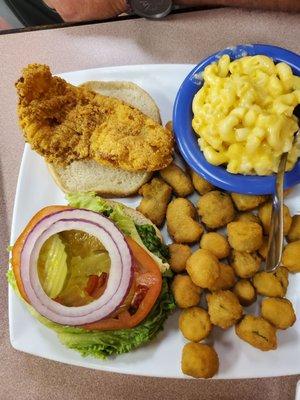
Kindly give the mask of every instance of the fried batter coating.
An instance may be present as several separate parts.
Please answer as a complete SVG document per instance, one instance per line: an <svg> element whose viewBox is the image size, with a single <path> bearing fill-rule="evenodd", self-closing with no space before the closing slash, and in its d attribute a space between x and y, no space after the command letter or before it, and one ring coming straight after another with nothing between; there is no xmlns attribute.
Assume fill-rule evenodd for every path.
<svg viewBox="0 0 300 400"><path fill-rule="evenodd" d="M76 160L93 159L101 164L124 169L130 171L138 171L143 170L151 172L168 166L172 160L173 142L172 133L133 107L119 100L92 92L83 87L76 87L57 77L51 75L49 67L45 65L33 64L23 70L23 74L16 84L19 99L18 112L20 125L23 130L24 137L34 150L45 158L48 163L65 166Z"/></svg>
<svg viewBox="0 0 300 400"><path fill-rule="evenodd" d="M268 236L264 236L263 238L263 242L261 247L258 250L259 255L265 260L267 258L268 248L268 240L269 240Z"/></svg>
<svg viewBox="0 0 300 400"><path fill-rule="evenodd" d="M153 178L150 183L147 183L142 186L139 191L139 194L143 196L140 204L136 209L151 220L154 224L158 226L162 225L165 219L167 207L172 195L172 188L162 180L158 178Z"/></svg>
<svg viewBox="0 0 300 400"><path fill-rule="evenodd" d="M257 250L261 247L263 238L263 234L262 227L254 222L250 222L236 221L230 223L227 225L228 241L232 248L238 251L243 252L247 252L251 253Z"/></svg>
<svg viewBox="0 0 300 400"><path fill-rule="evenodd" d="M280 267L274 272L269 272L262 271L255 274L253 278L253 284L258 294L270 297L283 297L285 296L288 284L288 270L282 267Z"/></svg>
<svg viewBox="0 0 300 400"><path fill-rule="evenodd" d="M173 132L173 122L172 121L168 121L165 126L166 128L167 129L171 132Z"/></svg>
<svg viewBox="0 0 300 400"><path fill-rule="evenodd" d="M285 292L285 294L289 283L288 274L289 276L288 270L284 267L282 266L278 268L277 269L274 273L276 277L280 282L282 287L284 288Z"/></svg>
<svg viewBox="0 0 300 400"><path fill-rule="evenodd" d="M214 291L224 290L232 288L236 282L236 277L233 269L230 265L221 263L219 263L220 270L220 274L216 281L215 280L214 284L209 287L209 290L213 292Z"/></svg>
<svg viewBox="0 0 300 400"><path fill-rule="evenodd" d="M277 348L277 344L276 329L267 321L264 318L251 315L246 315L241 322L236 325L235 330L236 334L243 340L255 347L263 351L275 350Z"/></svg>
<svg viewBox="0 0 300 400"><path fill-rule="evenodd" d="M208 336L212 329L212 325L208 314L206 310L200 307L192 307L182 311L179 318L179 328L185 338L191 341L196 342L200 341L204 339Z"/></svg>
<svg viewBox="0 0 300 400"><path fill-rule="evenodd" d="M169 262L171 268L174 272L179 273L184 271L186 267L186 263L187 259L191 256L192 252L192 251L189 246L186 245L173 243L168 246L169 248L170 258Z"/></svg>
<svg viewBox="0 0 300 400"><path fill-rule="evenodd" d="M291 226L288 233L287 238L288 241L291 242L295 241L300 240L300 215L295 215L292 217L292 221Z"/></svg>
<svg viewBox="0 0 300 400"><path fill-rule="evenodd" d="M203 232L203 227L195 220L197 215L196 211L193 205L189 200L182 198L176 198L168 205L167 212L167 226L169 234L173 238L176 243L193 243L199 240Z"/></svg>
<svg viewBox="0 0 300 400"><path fill-rule="evenodd" d="M259 207L258 215L263 225L264 231L267 235L269 233L271 220L272 206L273 205L269 202L264 204ZM287 235L291 226L292 220L288 207L285 204L283 207L283 235Z"/></svg>
<svg viewBox="0 0 300 400"><path fill-rule="evenodd" d="M235 219L235 221L253 222L260 224L261 224L261 222L258 216L250 212L246 212L238 215Z"/></svg>
<svg viewBox="0 0 300 400"><path fill-rule="evenodd" d="M216 352L213 347L205 344L192 342L187 344L183 347L181 364L182 372L187 375L191 376L195 378L210 378L214 376L218 371L219 367L219 361L218 356Z"/></svg>
<svg viewBox="0 0 300 400"><path fill-rule="evenodd" d="M296 322L296 317L292 303L288 299L280 298L266 298L262 300L261 307L261 314L264 319L268 321L274 326L278 329L286 329L292 326Z"/></svg>
<svg viewBox="0 0 300 400"><path fill-rule="evenodd" d="M259 269L261 264L261 260L258 255L254 252L255 253L249 253L233 250L231 257L231 264L237 276L241 278L249 278L253 276Z"/></svg>
<svg viewBox="0 0 300 400"><path fill-rule="evenodd" d="M282 262L285 268L286 268L291 272L300 272L300 240L298 240L287 244L285 248L284 249L282 257Z"/></svg>
<svg viewBox="0 0 300 400"><path fill-rule="evenodd" d="M178 274L180 275L176 275L172 283L172 290L174 297L176 303L178 307L182 308L186 308L198 305L200 301L200 297L201 295L202 289L194 284L191 279L188 275L182 275Z"/></svg>
<svg viewBox="0 0 300 400"><path fill-rule="evenodd" d="M220 275L220 268L218 260L212 253L207 250L199 249L190 256L187 261L186 265L186 269L193 282L198 286L202 288L210 288L215 283L217 279Z"/></svg>
<svg viewBox="0 0 300 400"><path fill-rule="evenodd" d="M212 184L207 181L201 176L192 170L191 171L191 176L194 188L199 194L203 195L215 189L215 188Z"/></svg>
<svg viewBox="0 0 300 400"><path fill-rule="evenodd" d="M220 234L221 233L214 232L204 233L200 241L200 247L204 249L206 249L210 251L219 259L225 258L229 256L230 252L230 247L227 238Z"/></svg>
<svg viewBox="0 0 300 400"><path fill-rule="evenodd" d="M235 294L228 290L224 291L221 290L207 295L208 312L212 323L218 326L223 329L226 329L233 325L242 317L243 313L243 309L239 302L238 298Z"/></svg>
<svg viewBox="0 0 300 400"><path fill-rule="evenodd" d="M181 168L174 163L171 163L169 166L161 170L160 173L161 177L173 188L176 194L180 197L185 197L189 195L194 192L194 188L191 180L188 174L184 172Z"/></svg>
<svg viewBox="0 0 300 400"><path fill-rule="evenodd" d="M239 301L242 306L249 306L255 302L257 297L255 289L249 280L245 279L240 279L235 285L233 289L233 291L236 295L237 296Z"/></svg>
<svg viewBox="0 0 300 400"><path fill-rule="evenodd" d="M198 204L198 212L201 217L204 224L210 229L216 229L220 228L224 226L233 220L235 216L235 212L233 204L230 196L226 193L215 190L207 193L200 197Z"/></svg>
<svg viewBox="0 0 300 400"><path fill-rule="evenodd" d="M268 196L258 195L250 195L235 193L231 193L232 200L239 211L245 211L253 209L257 207L268 199Z"/></svg>

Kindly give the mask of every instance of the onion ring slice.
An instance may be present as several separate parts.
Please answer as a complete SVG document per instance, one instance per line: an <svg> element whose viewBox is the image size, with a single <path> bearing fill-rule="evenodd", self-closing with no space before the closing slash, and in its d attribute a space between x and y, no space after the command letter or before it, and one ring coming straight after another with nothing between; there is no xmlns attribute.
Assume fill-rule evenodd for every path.
<svg viewBox="0 0 300 400"><path fill-rule="evenodd" d="M24 243L21 254L21 277L26 293L31 305L43 316L54 322L66 325L81 325L97 321L107 317L113 313L122 303L127 295L131 285L133 274L133 263L131 253L124 236L114 224L108 219L100 214L88 210L78 209L67 209L50 214L39 221L34 227L28 235ZM101 241L106 248L111 259L111 267L106 289L100 298L84 306L78 307L68 307L58 303L47 296L43 289L39 280L37 269L37 263L40 251L42 246L49 237L57 233L71 229L75 229L83 231L94 236Z"/></svg>

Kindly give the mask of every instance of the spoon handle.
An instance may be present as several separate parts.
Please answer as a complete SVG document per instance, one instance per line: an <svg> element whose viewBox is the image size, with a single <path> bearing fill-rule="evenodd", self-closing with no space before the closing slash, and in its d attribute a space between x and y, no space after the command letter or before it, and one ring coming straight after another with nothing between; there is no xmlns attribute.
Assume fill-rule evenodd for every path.
<svg viewBox="0 0 300 400"><path fill-rule="evenodd" d="M281 158L276 179L276 186L274 196L273 194L271 220L269 236L268 245L268 252L266 260L265 270L269 273L277 269L281 262L283 245L283 192L284 176L286 165L288 153L284 153Z"/></svg>

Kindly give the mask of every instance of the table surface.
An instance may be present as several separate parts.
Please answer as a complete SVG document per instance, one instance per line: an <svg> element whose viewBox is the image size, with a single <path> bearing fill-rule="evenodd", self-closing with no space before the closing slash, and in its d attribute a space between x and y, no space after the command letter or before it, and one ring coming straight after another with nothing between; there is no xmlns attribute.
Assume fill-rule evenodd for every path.
<svg viewBox="0 0 300 400"><path fill-rule="evenodd" d="M29 63L36 62L49 64L55 73L106 66L153 63L194 63L222 48L242 43L267 43L285 47L296 52L300 52L300 26L299 15L229 9L218 9L173 15L162 21L146 21L141 19L72 27L52 30L18 33L0 36L0 194L0 304L1 313L0 322L0 400L22 400L49 399L72 400L89 398L89 400L144 399L185 399L259 400L263 399L282 400L294 399L297 376L262 379L226 381L216 380L205 381L156 379L113 374L65 365L39 358L16 351L10 346L8 329L6 267L8 263L6 248L8 244L14 197L23 147L23 142L17 125L16 114L16 97L13 85L20 74L21 68ZM39 190L33 186L27 190Z"/></svg>

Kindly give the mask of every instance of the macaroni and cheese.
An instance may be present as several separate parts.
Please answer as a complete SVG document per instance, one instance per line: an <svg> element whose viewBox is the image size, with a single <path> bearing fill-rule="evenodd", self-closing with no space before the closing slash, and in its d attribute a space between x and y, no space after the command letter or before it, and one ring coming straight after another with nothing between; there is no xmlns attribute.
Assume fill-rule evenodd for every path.
<svg viewBox="0 0 300 400"><path fill-rule="evenodd" d="M271 58L261 55L243 57L231 62L228 55L223 55L218 62L213 63L206 67L203 73L204 84L193 99L193 116L192 127L199 137L198 143L207 161L214 165L226 164L229 172L233 173L267 175L277 171L281 155L285 152L289 152L287 166L287 170L292 169L300 154L300 143L294 143L294 135L298 128L297 120L293 113L295 106L300 103L300 77L294 76L290 66L282 62L275 64Z"/></svg>

